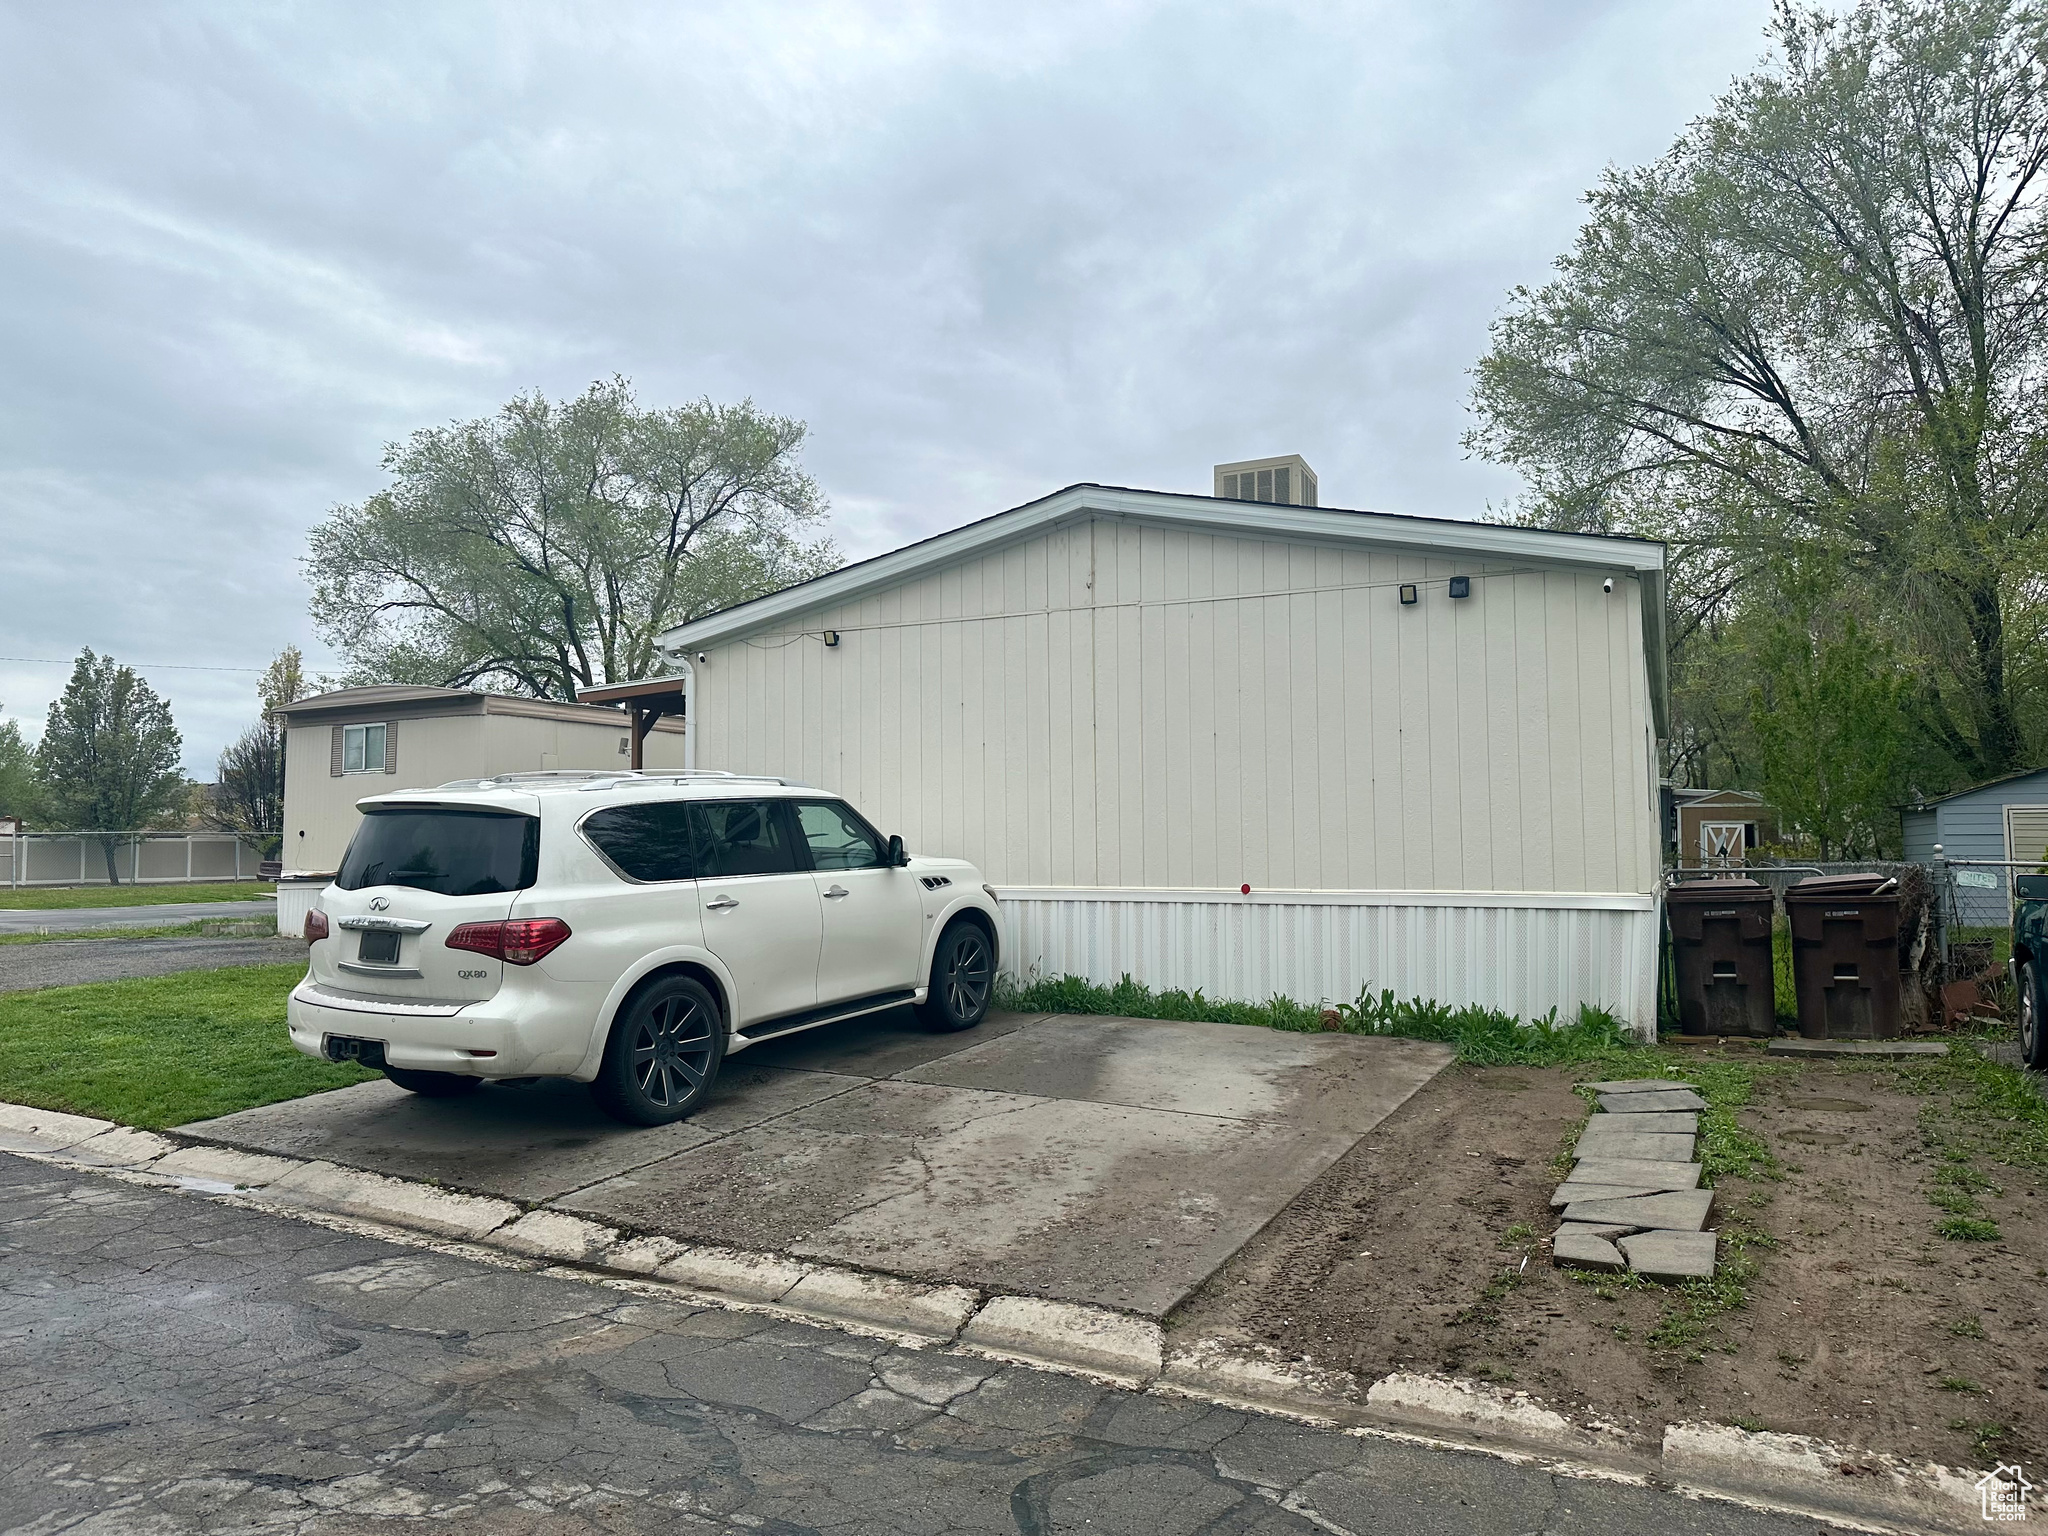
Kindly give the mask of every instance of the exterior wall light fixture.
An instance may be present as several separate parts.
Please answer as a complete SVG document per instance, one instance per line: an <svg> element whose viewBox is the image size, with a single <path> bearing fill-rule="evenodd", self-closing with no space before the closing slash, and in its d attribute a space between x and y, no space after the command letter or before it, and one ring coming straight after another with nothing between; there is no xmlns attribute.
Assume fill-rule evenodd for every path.
<svg viewBox="0 0 2048 1536"><path fill-rule="evenodd" d="M840 642L839 632L835 630L826 630L822 635L824 645L828 648L836 648Z"/></svg>
<svg viewBox="0 0 2048 1536"><path fill-rule="evenodd" d="M1453 599L1461 599L1468 598L1471 594L1471 578L1462 575L1449 578L1448 585L1448 596Z"/></svg>
<svg viewBox="0 0 2048 1536"><path fill-rule="evenodd" d="M1398 591L1399 600L1402 605L1415 605L1418 601L1418 587L1414 584L1399 584Z"/></svg>

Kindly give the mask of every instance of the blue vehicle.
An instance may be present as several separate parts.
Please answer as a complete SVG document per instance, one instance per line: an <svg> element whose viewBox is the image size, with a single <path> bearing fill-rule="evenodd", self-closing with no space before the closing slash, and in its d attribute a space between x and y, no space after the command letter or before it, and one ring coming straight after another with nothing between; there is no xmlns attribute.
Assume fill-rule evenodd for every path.
<svg viewBox="0 0 2048 1536"><path fill-rule="evenodd" d="M2048 874L2025 874L2015 876L2010 966L2018 1001L2019 1047L2024 1066L2034 1070L2048 1070L2048 1040L2044 1040L2044 1011L2048 1006L2041 989L2048 978Z"/></svg>

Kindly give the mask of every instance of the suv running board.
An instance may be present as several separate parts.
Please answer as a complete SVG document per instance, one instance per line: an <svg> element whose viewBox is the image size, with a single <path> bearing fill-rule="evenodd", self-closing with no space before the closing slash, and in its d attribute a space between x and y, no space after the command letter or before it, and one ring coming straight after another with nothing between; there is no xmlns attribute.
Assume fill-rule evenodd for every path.
<svg viewBox="0 0 2048 1536"><path fill-rule="evenodd" d="M845 1001L756 1022L737 1031L740 1037L751 1042L780 1034L804 1029L883 1009L912 1003L916 997L915 989L902 989Z"/></svg>

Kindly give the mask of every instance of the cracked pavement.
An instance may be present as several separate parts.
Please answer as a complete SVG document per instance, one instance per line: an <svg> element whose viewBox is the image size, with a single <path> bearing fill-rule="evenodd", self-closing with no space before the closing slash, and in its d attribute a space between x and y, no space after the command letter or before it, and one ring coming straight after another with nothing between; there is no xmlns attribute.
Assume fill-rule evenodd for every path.
<svg viewBox="0 0 2048 1536"><path fill-rule="evenodd" d="M1818 1523L1388 1439L1362 1437L937 1350L918 1350L749 1312L701 1308L634 1289L392 1242L0 1153L0 1532L330 1534L429 1521L434 1531L538 1533L697 1531L870 1536L1085 1532L1277 1536L1281 1533L1670 1533L1674 1536L1777 1536L1827 1529Z"/></svg>

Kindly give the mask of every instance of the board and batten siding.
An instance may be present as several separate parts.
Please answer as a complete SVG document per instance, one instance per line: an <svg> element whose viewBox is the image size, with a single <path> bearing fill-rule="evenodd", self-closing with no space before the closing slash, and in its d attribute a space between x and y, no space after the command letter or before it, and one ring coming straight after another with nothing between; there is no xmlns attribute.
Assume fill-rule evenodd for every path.
<svg viewBox="0 0 2048 1536"><path fill-rule="evenodd" d="M1339 890L1654 892L1658 869L1648 696L1634 581L1603 594L1600 572L1512 571L1288 541L1233 538L1100 520L1063 528L867 598L713 648L693 673L697 766L793 777L843 793L914 849L970 858L998 885ZM1473 596L1449 600L1441 583L1453 573L1473 576ZM1422 583L1421 602L1403 608L1395 587Z"/></svg>
<svg viewBox="0 0 2048 1536"><path fill-rule="evenodd" d="M1092 517L708 647L691 671L696 766L790 777L841 793L916 851L972 859L998 888L1012 929L1010 961L1112 982L1125 970L1157 985L1202 985L1214 996L1351 996L1362 983L1529 1012L1599 1001L1645 1027L1652 1019L1659 836L1638 582L1599 571L1453 559ZM1480 973L1509 964L1503 945L1530 959L1511 988ZM1451 575L1472 577L1470 598L1447 597ZM1418 583L1420 602L1400 605L1397 587Z"/></svg>

